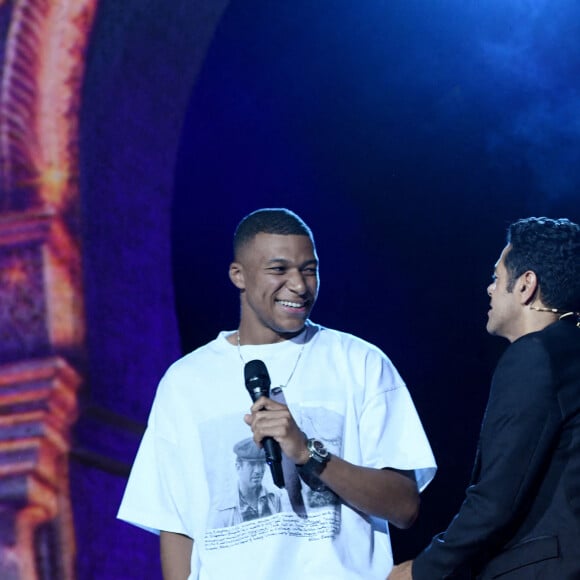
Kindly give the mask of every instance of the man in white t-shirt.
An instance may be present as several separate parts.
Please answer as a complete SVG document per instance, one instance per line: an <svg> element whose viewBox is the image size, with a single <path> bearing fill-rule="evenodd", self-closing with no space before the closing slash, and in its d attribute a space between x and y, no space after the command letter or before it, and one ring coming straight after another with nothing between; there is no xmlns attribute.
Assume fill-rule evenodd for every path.
<svg viewBox="0 0 580 580"><path fill-rule="evenodd" d="M222 331L216 339L172 364L161 381L119 513L119 518L159 534L162 566L165 580L243 578L290 580L345 580L383 578L392 564L387 522L404 529L412 524L419 510L419 492L431 481L437 466L407 389L392 363L378 348L358 338L308 321L318 294L318 259L311 230L297 215L286 209L262 209L249 214L239 223L234 236L234 260L229 269L230 280L240 290L241 314L237 331ZM295 464L302 478L303 511L297 512L286 490L277 488L268 469L263 474L261 495L278 509L256 510L254 519L215 518L237 492L239 479L231 451L236 443L250 436L260 453L266 441L274 439L287 463ZM245 387L244 370L255 360L263 361L272 381L285 395L282 403L262 395L252 405Z"/></svg>

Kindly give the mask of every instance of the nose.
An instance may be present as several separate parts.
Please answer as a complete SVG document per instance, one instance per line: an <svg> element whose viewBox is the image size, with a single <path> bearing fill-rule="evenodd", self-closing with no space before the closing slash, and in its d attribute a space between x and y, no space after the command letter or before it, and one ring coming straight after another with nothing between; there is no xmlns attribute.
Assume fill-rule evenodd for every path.
<svg viewBox="0 0 580 580"><path fill-rule="evenodd" d="M299 270L294 270L289 273L287 284L290 290L299 295L305 294L306 289L306 285L303 274Z"/></svg>
<svg viewBox="0 0 580 580"><path fill-rule="evenodd" d="M492 294L494 285L493 281L491 284L489 284L486 291L489 297L490 296L491 298Z"/></svg>

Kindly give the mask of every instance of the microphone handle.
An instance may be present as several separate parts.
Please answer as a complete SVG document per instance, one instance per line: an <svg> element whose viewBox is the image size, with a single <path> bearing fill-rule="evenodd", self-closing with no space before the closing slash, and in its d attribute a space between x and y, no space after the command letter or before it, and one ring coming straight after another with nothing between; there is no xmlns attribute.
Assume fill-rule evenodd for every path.
<svg viewBox="0 0 580 580"><path fill-rule="evenodd" d="M266 461L270 467L272 478L275 485L279 488L283 488L285 485L281 462L281 451L279 443L271 437L265 437L262 442L266 457Z"/></svg>

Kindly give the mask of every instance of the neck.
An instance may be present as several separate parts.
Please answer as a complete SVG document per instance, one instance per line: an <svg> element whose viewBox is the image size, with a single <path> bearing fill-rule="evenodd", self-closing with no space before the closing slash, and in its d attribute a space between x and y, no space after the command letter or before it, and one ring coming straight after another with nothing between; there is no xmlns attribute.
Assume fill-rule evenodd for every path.
<svg viewBox="0 0 580 580"><path fill-rule="evenodd" d="M274 344L290 340L300 335L304 332L306 325L297 331L288 333L278 332L268 329L260 330L259 332L255 332L250 329L241 322L238 331L228 336L227 339L231 344L236 345L238 342L238 335L239 337L239 345L253 345Z"/></svg>
<svg viewBox="0 0 580 580"><path fill-rule="evenodd" d="M251 504L255 504L261 490L261 485L257 487L255 486L243 488L239 488L241 496L245 499L247 503Z"/></svg>
<svg viewBox="0 0 580 580"><path fill-rule="evenodd" d="M541 304L530 305L528 310L525 311L524 330L517 338L526 334L543 330L543 329L557 321L561 314L558 310L546 307Z"/></svg>

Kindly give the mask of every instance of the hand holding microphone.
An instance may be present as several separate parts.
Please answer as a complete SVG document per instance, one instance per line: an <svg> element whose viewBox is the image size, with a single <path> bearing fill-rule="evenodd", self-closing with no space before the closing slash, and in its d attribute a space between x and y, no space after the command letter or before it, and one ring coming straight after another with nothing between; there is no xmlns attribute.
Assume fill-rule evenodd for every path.
<svg viewBox="0 0 580 580"><path fill-rule="evenodd" d="M254 403L261 397L269 397L271 381L265 364L260 360L252 360L245 364L244 371L245 385ZM280 488L284 487L284 478L281 463L282 459L280 446L278 442L271 437L264 437L261 442L265 452L266 457L266 461L270 467L272 478L276 486Z"/></svg>

